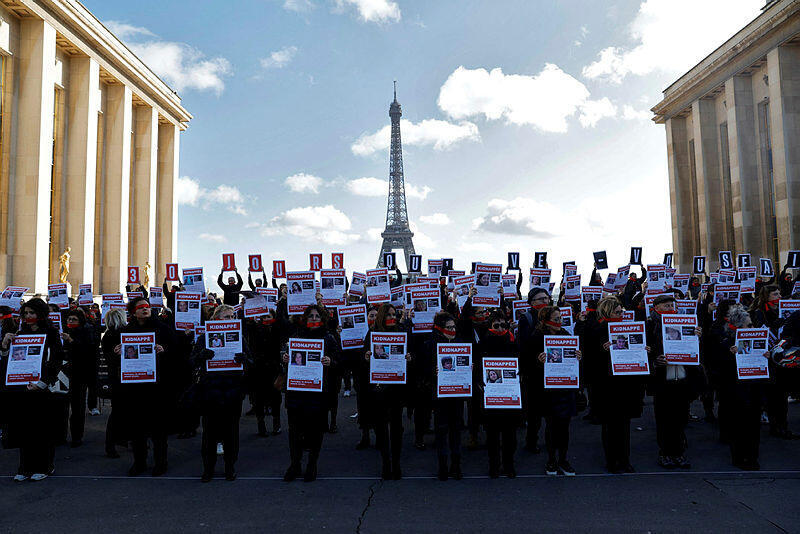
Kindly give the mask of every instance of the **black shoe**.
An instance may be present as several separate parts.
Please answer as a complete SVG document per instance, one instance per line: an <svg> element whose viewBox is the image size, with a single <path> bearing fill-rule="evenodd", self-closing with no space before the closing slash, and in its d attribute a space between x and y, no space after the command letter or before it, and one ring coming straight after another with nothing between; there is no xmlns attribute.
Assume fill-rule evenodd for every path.
<svg viewBox="0 0 800 534"><path fill-rule="evenodd" d="M225 470L225 479L228 481L232 481L236 480L237 476L235 469L231 466L232 467L226 467Z"/></svg>
<svg viewBox="0 0 800 534"><path fill-rule="evenodd" d="M516 478L517 474L515 469L513 465L504 468L504 474L509 478Z"/></svg>
<svg viewBox="0 0 800 534"><path fill-rule="evenodd" d="M116 450L107 450L106 452L106 456L107 458L116 459L120 458L119 452L118 454Z"/></svg>
<svg viewBox="0 0 800 534"><path fill-rule="evenodd" d="M165 463L163 464L157 464L153 469L151 475L154 477L158 477L164 475L167 471L167 464Z"/></svg>
<svg viewBox="0 0 800 534"><path fill-rule="evenodd" d="M73 440L72 442L71 440L70 447L73 448L77 448L81 446L82 444L82 440Z"/></svg>
<svg viewBox="0 0 800 534"><path fill-rule="evenodd" d="M448 475L452 478L456 480L462 480L463 476L460 464L460 458L454 458L451 463L451 465Z"/></svg>
<svg viewBox="0 0 800 534"><path fill-rule="evenodd" d="M310 482L315 481L317 477L317 468L316 463L309 462L306 469L304 476L304 482Z"/></svg>
<svg viewBox="0 0 800 534"><path fill-rule="evenodd" d="M294 465L290 465L290 466L285 473L283 480L286 482L290 482L295 480L301 475L301 470L300 466Z"/></svg>
<svg viewBox="0 0 800 534"><path fill-rule="evenodd" d="M133 477L137 476L145 472L146 470L146 465L144 464L140 464L134 463L131 467L128 472L128 476Z"/></svg>
<svg viewBox="0 0 800 534"><path fill-rule="evenodd" d="M264 420L263 419L259 419L257 423L257 435L260 437L265 437L268 435L266 425Z"/></svg>
<svg viewBox="0 0 800 534"><path fill-rule="evenodd" d="M213 477L213 473L208 472L204 471L201 476L201 482L206 483L207 483L211 481Z"/></svg>
<svg viewBox="0 0 800 534"><path fill-rule="evenodd" d="M574 469L571 465L567 460L561 460L558 464L558 469L566 476L575 476L576 474Z"/></svg>
<svg viewBox="0 0 800 534"><path fill-rule="evenodd" d="M549 460L545 466L545 471L546 475L551 476L557 476L559 472L558 466L555 460Z"/></svg>

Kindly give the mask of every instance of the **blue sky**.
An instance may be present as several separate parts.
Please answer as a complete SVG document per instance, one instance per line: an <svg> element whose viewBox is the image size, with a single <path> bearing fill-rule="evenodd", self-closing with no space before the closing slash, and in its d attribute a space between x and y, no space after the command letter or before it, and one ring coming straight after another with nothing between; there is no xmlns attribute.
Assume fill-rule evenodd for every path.
<svg viewBox="0 0 800 534"><path fill-rule="evenodd" d="M248 253L261 253L266 261L286 258L288 270L306 270L309 252L344 252L349 271L374 267L385 219L388 166L388 109L395 78L403 111L403 139L409 215L416 233L415 245L424 258L454 257L457 269L468 269L470 261L505 262L506 251L520 251L526 267L537 250L549 251L551 266L572 259L588 275L593 250L607 249L612 267L626 263L630 246L644 246L644 262L658 262L671 247L665 129L651 122L649 108L660 100L661 90L759 14L764 0L624 0L599 2L572 0L253 0L228 2L139 0L134 11L129 1L84 0L85 5L182 96L184 105L195 117L182 137L178 252L181 267L202 265L216 274L222 252L235 252L242 267Z"/></svg>

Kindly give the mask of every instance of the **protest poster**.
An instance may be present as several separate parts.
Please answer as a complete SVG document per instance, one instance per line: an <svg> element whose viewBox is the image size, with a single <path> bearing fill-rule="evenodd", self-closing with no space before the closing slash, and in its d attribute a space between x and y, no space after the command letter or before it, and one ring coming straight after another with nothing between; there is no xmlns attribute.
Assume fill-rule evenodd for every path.
<svg viewBox="0 0 800 534"><path fill-rule="evenodd" d="M346 296L346 285L345 281L346 275L344 270L338 269L322 269L320 272L320 292L322 295L322 301L324 306L340 306L345 305L347 301Z"/></svg>
<svg viewBox="0 0 800 534"><path fill-rule="evenodd" d="M581 275L576 274L572 275L565 275L565 295L566 299L571 300L579 300L581 292Z"/></svg>
<svg viewBox="0 0 800 534"><path fill-rule="evenodd" d="M568 262L563 262L562 266L563 270L563 276L573 275L577 274L577 264L573 261L566 261Z"/></svg>
<svg viewBox="0 0 800 534"><path fill-rule="evenodd" d="M234 271L237 269L235 263L235 255L232 253L222 253L222 269L225 273L225 271Z"/></svg>
<svg viewBox="0 0 800 534"><path fill-rule="evenodd" d="M800 250L789 250L787 257L787 266L790 268L800 268Z"/></svg>
<svg viewBox="0 0 800 534"><path fill-rule="evenodd" d="M689 281L691 275L687 274L674 274L672 287L675 289L680 290L682 293L687 294L689 289Z"/></svg>
<svg viewBox="0 0 800 534"><path fill-rule="evenodd" d="M735 302L739 302L740 290L740 284L736 283L719 283L715 285L714 303L718 305L722 300L731 300Z"/></svg>
<svg viewBox="0 0 800 534"><path fill-rule="evenodd" d="M297 272L286 272L287 288L287 306L289 315L302 315L307 307L316 303L315 275L313 271L301 271Z"/></svg>
<svg viewBox="0 0 800 534"><path fill-rule="evenodd" d="M105 324L104 322L105 316L110 309L113 309L115 303L117 308L126 309L123 298L123 294L117 293L115 294L103 294L101 298L101 304L100 308L101 316L101 325Z"/></svg>
<svg viewBox="0 0 800 534"><path fill-rule="evenodd" d="M642 251L642 247L631 247L631 250L629 264L634 265L641 265Z"/></svg>
<svg viewBox="0 0 800 534"><path fill-rule="evenodd" d="M648 355L645 349L646 343L645 322L641 321L624 323L608 323L612 371L612 375L649 375L649 364Z"/></svg>
<svg viewBox="0 0 800 534"><path fill-rule="evenodd" d="M236 319L232 320L210 320L205 322L205 348L212 351L214 355L211 359L206 361L206 368L207 372L230 371L243 371L243 364L235 361L236 354L243 354L242 328L241 320Z"/></svg>
<svg viewBox="0 0 800 534"><path fill-rule="evenodd" d="M428 276L434 278L438 278L441 273L443 265L443 260L439 259L429 259L427 263L428 265Z"/></svg>
<svg viewBox="0 0 800 534"><path fill-rule="evenodd" d="M458 277L453 279L454 290L459 308L460 310L462 308L469 296L469 291L474 285L475 275L467 275Z"/></svg>
<svg viewBox="0 0 800 534"><path fill-rule="evenodd" d="M266 315L269 311L266 298L262 295L256 292L253 296L245 298L243 308L243 316L246 318L252 318Z"/></svg>
<svg viewBox="0 0 800 534"><path fill-rule="evenodd" d="M789 318L792 314L800 310L800 300L781 299L779 302L778 310L779 317L785 320Z"/></svg>
<svg viewBox="0 0 800 534"><path fill-rule="evenodd" d="M92 305L94 301L93 296L92 284L81 284L79 285L78 306L88 306Z"/></svg>
<svg viewBox="0 0 800 534"><path fill-rule="evenodd" d="M595 269L600 270L608 269L607 251L593 252L594 259L594 263Z"/></svg>
<svg viewBox="0 0 800 534"><path fill-rule="evenodd" d="M49 312L48 318L55 329L56 328L58 330L59 334L63 333L62 317L60 312ZM63 345L63 340L59 339L61 340Z"/></svg>
<svg viewBox="0 0 800 534"><path fill-rule="evenodd" d="M499 264L492 264L476 263L475 270L476 279L475 284L475 294L472 300L473 306L494 307L500 307L501 295L499 291L501 287L502 266Z"/></svg>
<svg viewBox="0 0 800 534"><path fill-rule="evenodd" d="M697 313L698 302L696 300L686 299L676 299L675 303L676 305L676 313L680 315L696 315Z"/></svg>
<svg viewBox="0 0 800 534"><path fill-rule="evenodd" d="M547 269L547 252L534 252L534 260L533 264L534 268L543 269Z"/></svg>
<svg viewBox="0 0 800 534"><path fill-rule="evenodd" d="M794 282L793 287L791 293L791 295L796 295L800 293L800 282Z"/></svg>
<svg viewBox="0 0 800 534"><path fill-rule="evenodd" d="M249 272L259 272L263 271L263 267L262 258L260 254L252 254L248 256L248 268Z"/></svg>
<svg viewBox="0 0 800 534"><path fill-rule="evenodd" d="M647 290L650 291L654 291L663 292L666 288L666 266L663 264L651 264L647 266L647 283L648 281Z"/></svg>
<svg viewBox="0 0 800 534"><path fill-rule="evenodd" d="M396 252L383 252L382 257L382 261L383 261L382 265L386 268L390 270L394 270L396 266Z"/></svg>
<svg viewBox="0 0 800 534"><path fill-rule="evenodd" d="M26 385L31 382L35 383L40 381L42 376L42 368L46 339L46 334L32 334L26 335L20 334L15 336L9 347L5 380L5 386Z"/></svg>
<svg viewBox="0 0 800 534"><path fill-rule="evenodd" d="M403 307L408 309L413 310L413 305L412 300L411 293L416 290L428 289L432 289L429 283L425 282L426 283L419 283L405 284L402 286L404 294L404 303Z"/></svg>
<svg viewBox="0 0 800 534"><path fill-rule="evenodd" d="M736 278L736 271L732 269L719 269L717 283L724 284L730 284L735 282Z"/></svg>
<svg viewBox="0 0 800 534"><path fill-rule="evenodd" d="M700 365L699 352L699 338L697 334L698 323L696 315L667 314L662 316L662 334L664 355L668 364L693 365Z"/></svg>
<svg viewBox="0 0 800 534"><path fill-rule="evenodd" d="M187 330L194 330L201 322L201 303L204 295L194 292L180 291L175 293L175 328L180 331Z"/></svg>
<svg viewBox="0 0 800 534"><path fill-rule="evenodd" d="M342 329L340 335L342 349L360 349L364 347L364 340L368 330L366 306L362 305L344 306L338 308L338 316L339 324Z"/></svg>
<svg viewBox="0 0 800 534"><path fill-rule="evenodd" d="M491 357L483 357L482 366L482 378L484 382L484 409L521 409L521 394L519 376L519 358Z"/></svg>
<svg viewBox="0 0 800 534"><path fill-rule="evenodd" d="M537 288L541 288L549 290L549 286L551 277L551 269L537 268L530 268L529 279L530 289Z"/></svg>
<svg viewBox="0 0 800 534"><path fill-rule="evenodd" d="M19 312L24 294L30 289L28 287L18 286L7 286L0 296L0 305L10 307L14 312Z"/></svg>
<svg viewBox="0 0 800 534"><path fill-rule="evenodd" d="M370 384L407 384L407 363L406 359L407 349L407 332L371 332L370 337L370 351L369 374Z"/></svg>
<svg viewBox="0 0 800 534"><path fill-rule="evenodd" d="M464 270L449 270L447 276L447 288L450 292L455 289L454 280L455 278L467 275Z"/></svg>
<svg viewBox="0 0 800 534"><path fill-rule="evenodd" d="M263 296L266 302L267 309L274 312L276 311L279 294L279 290L274 288L260 287L256 287L256 295Z"/></svg>
<svg viewBox="0 0 800 534"><path fill-rule="evenodd" d="M120 380L121 384L146 383L154 383L157 379L157 372L155 342L155 333L121 333Z"/></svg>
<svg viewBox="0 0 800 534"><path fill-rule="evenodd" d="M352 296L362 297L365 293L366 281L366 275L363 273L354 272L349 288L349 294Z"/></svg>
<svg viewBox="0 0 800 534"><path fill-rule="evenodd" d="M289 338L289 360L286 387L287 391L322 392L323 388L323 378L324 370L321 359L324 355L324 339L311 339Z"/></svg>
<svg viewBox="0 0 800 534"><path fill-rule="evenodd" d="M631 310L623 310L622 315L622 322L633 322L635 319L635 312Z"/></svg>
<svg viewBox="0 0 800 534"><path fill-rule="evenodd" d="M165 266L165 282L180 282L178 263L166 263Z"/></svg>
<svg viewBox="0 0 800 534"><path fill-rule="evenodd" d="M615 284L615 290L625 288L628 282L630 274L630 264L622 267L618 268L616 275Z"/></svg>
<svg viewBox="0 0 800 534"><path fill-rule="evenodd" d="M672 267L673 253L665 253L663 261L663 263L668 269Z"/></svg>
<svg viewBox="0 0 800 534"><path fill-rule="evenodd" d="M760 258L759 262L760 264L761 276L766 278L767 277L771 277L776 276L773 267L772 260L768 258Z"/></svg>
<svg viewBox="0 0 800 534"><path fill-rule="evenodd" d="M733 269L734 267L733 259L731 251L720 251L718 256L719 258L720 269Z"/></svg>
<svg viewBox="0 0 800 534"><path fill-rule="evenodd" d="M367 279L366 283L367 303L372 304L390 302L391 298L391 294L388 273L388 269L384 268L366 270L366 275Z"/></svg>
<svg viewBox="0 0 800 534"><path fill-rule="evenodd" d="M527 300L521 299L523 300L514 300L512 303L512 317L513 321L518 323L521 315L522 315L526 312L531 310L531 307Z"/></svg>
<svg viewBox="0 0 800 534"><path fill-rule="evenodd" d="M693 274L697 275L701 275L705 273L705 266L706 260L705 256L693 256Z"/></svg>
<svg viewBox="0 0 800 534"><path fill-rule="evenodd" d="M57 305L61 309L69 309L69 295L70 289L68 283L48 284L48 303Z"/></svg>
<svg viewBox="0 0 800 534"><path fill-rule="evenodd" d="M751 267L751 255L746 253L744 254L737 254L737 268Z"/></svg>
<svg viewBox="0 0 800 534"><path fill-rule="evenodd" d="M666 269L665 288L670 289L674 287L674 277L676 273L676 269L667 267Z"/></svg>
<svg viewBox="0 0 800 534"><path fill-rule="evenodd" d="M437 398L450 398L471 397L472 393L472 343L437 343Z"/></svg>
<svg viewBox="0 0 800 534"><path fill-rule="evenodd" d="M673 296L673 294L671 293L656 292L648 289L644 299L645 303L645 311L646 317L650 317L652 308L654 304L655 299L662 295Z"/></svg>
<svg viewBox="0 0 800 534"><path fill-rule="evenodd" d="M286 277L286 267L285 260L273 260L273 278L282 279Z"/></svg>
<svg viewBox="0 0 800 534"><path fill-rule="evenodd" d="M152 308L164 308L163 292L163 288L157 287L150 287L148 295L148 300Z"/></svg>
<svg viewBox="0 0 800 534"><path fill-rule="evenodd" d="M144 293L140 291L131 291L126 293L126 298L129 303L136 299L143 298L144 298Z"/></svg>
<svg viewBox="0 0 800 534"><path fill-rule="evenodd" d="M616 281L617 273L608 273L607 277L603 286L603 292L608 293L614 293L616 290Z"/></svg>
<svg viewBox="0 0 800 534"><path fill-rule="evenodd" d="M737 350L736 357L737 377L741 380L748 379L769 378L768 359L766 355L768 348L768 342L770 333L768 328L739 328L736 332L736 344Z"/></svg>
<svg viewBox="0 0 800 534"><path fill-rule="evenodd" d="M331 253L331 268L333 269L344 270L344 253Z"/></svg>
<svg viewBox="0 0 800 534"><path fill-rule="evenodd" d="M589 308L595 308L595 306L589 306L593 302L599 302L603 296L603 286L583 286L581 289L581 311L585 312Z"/></svg>
<svg viewBox="0 0 800 534"><path fill-rule="evenodd" d="M422 255L411 254L413 255L409 255L409 259L408 272L411 273L420 273L422 264Z"/></svg>
<svg viewBox="0 0 800 534"><path fill-rule="evenodd" d="M403 310L405 307L405 285L394 287L390 289L391 296L390 303L398 309L396 310Z"/></svg>
<svg viewBox="0 0 800 534"><path fill-rule="evenodd" d="M745 266L738 269L740 288L741 293L751 293L755 292L755 288L757 275L757 268L753 266Z"/></svg>
<svg viewBox="0 0 800 534"><path fill-rule="evenodd" d="M412 312L412 332L417 333L421 333L432 332L434 316L441 310L441 292L437 289L419 289L411 292Z"/></svg>
<svg viewBox="0 0 800 534"><path fill-rule="evenodd" d="M310 253L309 256L309 270L317 272L322 270L322 253Z"/></svg>
<svg viewBox="0 0 800 534"><path fill-rule="evenodd" d="M503 291L503 297L506 298L512 299L517 297L516 275L512 274L503 274L501 280Z"/></svg>
<svg viewBox="0 0 800 534"><path fill-rule="evenodd" d="M507 252L508 260L508 270L520 270L520 262L519 264L520 252Z"/></svg>
<svg viewBox="0 0 800 534"><path fill-rule="evenodd" d="M127 271L127 284L132 285L136 285L140 284L140 267L136 266L128 266Z"/></svg>
<svg viewBox="0 0 800 534"><path fill-rule="evenodd" d="M562 389L579 387L579 361L577 355L579 348L579 340L578 336L544 335L544 344L545 359L544 368L544 389Z"/></svg>
<svg viewBox="0 0 800 534"><path fill-rule="evenodd" d="M561 315L561 325L563 329L567 331L570 335L574 335L574 330L575 326L573 316L573 310L571 306L567 306L563 307L558 307Z"/></svg>
<svg viewBox="0 0 800 534"><path fill-rule="evenodd" d="M198 267L196 268L186 268L182 270L184 291L195 293L205 293L206 291L204 282L203 267Z"/></svg>

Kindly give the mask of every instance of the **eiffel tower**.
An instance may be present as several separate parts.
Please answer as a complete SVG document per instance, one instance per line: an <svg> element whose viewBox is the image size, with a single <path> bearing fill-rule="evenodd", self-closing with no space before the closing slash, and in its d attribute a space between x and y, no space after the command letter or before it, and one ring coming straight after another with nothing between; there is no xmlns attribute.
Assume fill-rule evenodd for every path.
<svg viewBox="0 0 800 534"><path fill-rule="evenodd" d="M385 230L382 232L383 242L379 256L378 263L379 268L383 266L383 253L402 248L407 266L409 265L409 256L416 253L412 239L414 235L409 226L405 194L400 121L402 114L401 108L396 96L396 82L394 82L394 99L390 106L389 113L391 120L391 140L389 178L390 182Z"/></svg>

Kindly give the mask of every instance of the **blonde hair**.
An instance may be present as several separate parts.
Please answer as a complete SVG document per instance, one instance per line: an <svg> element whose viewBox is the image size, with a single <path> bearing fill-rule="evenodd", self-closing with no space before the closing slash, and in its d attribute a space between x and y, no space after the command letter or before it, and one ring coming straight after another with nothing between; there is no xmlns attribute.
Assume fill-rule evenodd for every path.
<svg viewBox="0 0 800 534"><path fill-rule="evenodd" d="M234 307L232 306L223 304L215 308L211 316L211 320L217 320L222 313L226 311L231 311L235 314Z"/></svg>
<svg viewBox="0 0 800 534"><path fill-rule="evenodd" d="M121 330L127 323L127 317L126 312L120 309L111 309L105 314L104 321L109 331L110 330Z"/></svg>
<svg viewBox="0 0 800 534"><path fill-rule="evenodd" d="M601 299L597 307L597 312L598 316L607 319L611 317L615 308L618 306L621 306L621 302L617 297L613 296L608 296Z"/></svg>

